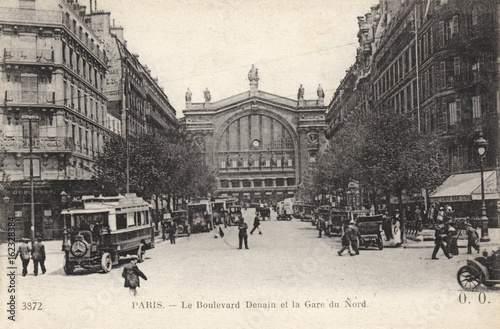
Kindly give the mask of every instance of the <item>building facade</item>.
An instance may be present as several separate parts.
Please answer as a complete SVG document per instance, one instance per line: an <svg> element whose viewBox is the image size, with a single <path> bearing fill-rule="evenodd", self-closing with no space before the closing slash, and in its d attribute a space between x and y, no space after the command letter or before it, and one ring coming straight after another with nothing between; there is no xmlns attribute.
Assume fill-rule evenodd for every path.
<svg viewBox="0 0 500 329"><path fill-rule="evenodd" d="M382 0L370 13L371 23L367 17L364 21L373 29L375 38L371 43L369 89L351 88L351 95L345 96L341 91L349 81L362 81L366 74L361 70L350 70L328 108L327 121L329 136L334 133L338 116L349 111L380 113L387 112L410 113L421 132L437 133L443 142L444 152L447 156L443 166L447 167L452 175L475 173L472 178L479 175L479 160L474 142L479 132L483 132L490 145L485 158L485 168L496 173L486 193L488 213L493 219L492 224L496 226L498 194L497 174L499 159L498 139L499 123L499 110L498 61L499 17L498 13L500 3L496 1L468 0L420 0L414 1ZM440 197L431 195L431 202L453 202L458 214L473 216L480 212L480 203L474 193L459 199L466 202L454 202L453 198L440 188ZM360 92L369 100L367 108L362 106Z"/></svg>
<svg viewBox="0 0 500 329"><path fill-rule="evenodd" d="M258 90L259 72L253 67L248 74L251 90L213 103L208 89L204 91L205 103L191 103L191 91L186 92L186 108L183 112L185 116L183 122L195 145L205 156L205 161L217 171L218 183L217 195L225 197L229 196L238 198L242 202L274 202L287 197L293 197L310 165L314 163L318 154L326 148L324 92L318 86L318 100L304 100L304 87L299 88L297 100L279 96Z"/></svg>
<svg viewBox="0 0 500 329"><path fill-rule="evenodd" d="M106 78L106 94L109 100L108 107L110 128L123 136L128 135L132 139L144 134L154 134L161 133L172 127L177 127L178 123L175 110L171 105L167 96L158 84L158 79L151 76L151 70L141 64L139 60L139 55L131 53L126 46L123 27L114 25L111 21L109 12L94 12L85 18L88 23L103 42L110 62L110 68Z"/></svg>
<svg viewBox="0 0 500 329"><path fill-rule="evenodd" d="M91 182L93 159L102 149L105 139L112 133L107 127L107 99L104 87L108 61L104 51L104 44L85 22L85 8L69 1L21 1L5 0L0 6L1 29L0 34L0 93L5 96L0 108L1 148L5 155L0 174L9 181L10 199L1 206L7 210L0 215L14 214L19 228L16 233L20 236L29 236L31 223L30 160L30 136L32 143L32 154L35 213L35 230L38 235L48 238L60 236L62 224L57 221L55 209L60 209L59 195L62 191L73 194L93 192ZM6 220L2 220L2 231L6 230Z"/></svg>

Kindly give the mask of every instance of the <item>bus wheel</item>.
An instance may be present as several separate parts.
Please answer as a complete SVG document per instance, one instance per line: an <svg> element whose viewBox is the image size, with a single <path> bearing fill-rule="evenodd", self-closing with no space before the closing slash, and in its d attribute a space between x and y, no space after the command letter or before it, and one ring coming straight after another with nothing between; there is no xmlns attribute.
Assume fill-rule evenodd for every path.
<svg viewBox="0 0 500 329"><path fill-rule="evenodd" d="M138 259L137 260L138 263L142 263L144 260L145 251L145 247L144 244L141 243L138 249L137 254Z"/></svg>
<svg viewBox="0 0 500 329"><path fill-rule="evenodd" d="M105 274L111 271L112 265L112 260L111 256L108 252L104 252L101 258L101 268Z"/></svg>
<svg viewBox="0 0 500 329"><path fill-rule="evenodd" d="M68 261L68 257L66 254L64 257L63 268L66 275L68 275L72 274L74 270L74 266Z"/></svg>

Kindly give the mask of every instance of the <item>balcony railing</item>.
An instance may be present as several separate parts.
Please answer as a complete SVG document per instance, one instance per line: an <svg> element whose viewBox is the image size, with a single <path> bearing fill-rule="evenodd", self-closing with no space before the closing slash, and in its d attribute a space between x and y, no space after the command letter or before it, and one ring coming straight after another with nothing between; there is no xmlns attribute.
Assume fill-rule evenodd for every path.
<svg viewBox="0 0 500 329"><path fill-rule="evenodd" d="M63 24L67 26L69 30L73 33L74 37L79 40L88 47L94 55L105 63L108 61L103 51L99 49L92 43L86 43L85 37L82 35L74 28L71 20L66 19L62 11L38 10L19 8L12 8L0 7L0 22L7 23L16 23L20 25L24 24L29 25L37 25L52 24L59 25Z"/></svg>
<svg viewBox="0 0 500 329"><path fill-rule="evenodd" d="M5 93L5 104L25 104L36 105L55 104L55 92L43 91L36 91L14 90L7 90Z"/></svg>
<svg viewBox="0 0 500 329"><path fill-rule="evenodd" d="M73 139L66 137L39 137L37 138L33 138L33 148L39 151L74 151ZM6 151L16 151L25 149L29 149L29 138L25 138L20 136L10 137L4 136L3 140L3 144Z"/></svg>
<svg viewBox="0 0 500 329"><path fill-rule="evenodd" d="M54 64L54 54L53 50L37 49L30 49L8 48L4 48L4 63L31 63Z"/></svg>

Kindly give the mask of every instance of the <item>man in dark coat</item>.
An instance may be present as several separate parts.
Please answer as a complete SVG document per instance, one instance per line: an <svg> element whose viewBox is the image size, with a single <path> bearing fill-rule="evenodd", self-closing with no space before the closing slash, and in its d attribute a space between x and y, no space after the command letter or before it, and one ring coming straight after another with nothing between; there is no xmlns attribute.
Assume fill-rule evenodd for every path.
<svg viewBox="0 0 500 329"><path fill-rule="evenodd" d="M322 236L322 232L325 232L326 235L326 222L323 216L320 215L318 228L319 232L319 236L317 237L321 238Z"/></svg>
<svg viewBox="0 0 500 329"><path fill-rule="evenodd" d="M171 219L169 223L169 237L171 244L175 244L175 239L177 230L177 226L175 222Z"/></svg>
<svg viewBox="0 0 500 329"><path fill-rule="evenodd" d="M259 234L262 234L260 230L260 218L258 214L254 219L253 228L250 232L250 234L254 234L252 233L257 229L259 232Z"/></svg>
<svg viewBox="0 0 500 329"><path fill-rule="evenodd" d="M244 221L243 217L241 216L240 215L239 226L238 224L239 234L238 232L239 240L239 249L242 249L242 244L244 240L245 248L248 249L248 237L247 232L248 226Z"/></svg>
<svg viewBox="0 0 500 329"><path fill-rule="evenodd" d="M435 247L432 254L432 259L438 259L436 256L440 248L442 249L445 255L448 259L452 258L454 256L449 255L447 248L444 243L445 240L447 236L446 232L446 228L442 222L439 222L437 226L436 224L435 231Z"/></svg>
<svg viewBox="0 0 500 329"><path fill-rule="evenodd" d="M30 261L31 251L32 250L28 243L30 239L24 238L22 240L24 243L19 246L15 257L16 259L19 254L22 261L23 270L22 272L22 276L26 276L28 271L27 268L29 264Z"/></svg>
<svg viewBox="0 0 500 329"><path fill-rule="evenodd" d="M472 247L477 250L477 253L481 252L480 251L480 247L478 243L479 239L479 236L475 228L473 228L471 224L467 223L466 226L468 241L467 250L467 254L471 254L472 252Z"/></svg>
<svg viewBox="0 0 500 329"><path fill-rule="evenodd" d="M384 211L383 218L382 227L384 231L386 238L387 241L391 240L393 238L392 233L392 221L387 211Z"/></svg>
<svg viewBox="0 0 500 329"><path fill-rule="evenodd" d="M124 266L122 276L125 280L124 287L128 287L130 292L135 296L137 292L135 288L140 287L140 277L147 281L147 278L143 272L138 269L137 264L137 258L133 258L131 262Z"/></svg>
<svg viewBox="0 0 500 329"><path fill-rule="evenodd" d="M39 238L38 237L37 242L34 243L32 254L32 258L34 263L34 275L37 276L38 274L38 265L40 262L40 267L42 271L42 274L45 274L46 270L44 263L46 258L45 248L41 241L43 239Z"/></svg>

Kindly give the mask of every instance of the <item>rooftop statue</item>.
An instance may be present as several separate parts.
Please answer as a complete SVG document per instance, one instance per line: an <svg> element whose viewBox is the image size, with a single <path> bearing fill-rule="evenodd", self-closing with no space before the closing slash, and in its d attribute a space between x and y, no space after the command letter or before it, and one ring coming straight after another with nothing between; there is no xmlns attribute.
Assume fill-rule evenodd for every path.
<svg viewBox="0 0 500 329"><path fill-rule="evenodd" d="M189 103L190 102L191 102L192 97L192 93L189 88L188 86L188 88L185 95L185 101Z"/></svg>
<svg viewBox="0 0 500 329"><path fill-rule="evenodd" d="M318 98L324 98L325 96L325 94L322 87L321 88L321 84L320 83L317 89L317 92Z"/></svg>
<svg viewBox="0 0 500 329"><path fill-rule="evenodd" d="M299 100L304 98L304 89L302 85L303 84L301 84L298 90L297 98L299 99Z"/></svg>
<svg viewBox="0 0 500 329"><path fill-rule="evenodd" d="M211 100L211 95L209 89L208 91L208 86L204 92L204 97L206 102L210 102Z"/></svg>
<svg viewBox="0 0 500 329"><path fill-rule="evenodd" d="M252 67L248 74L248 78L250 82L254 81L258 82L259 80L258 73L258 69L254 67L254 66L252 63Z"/></svg>

